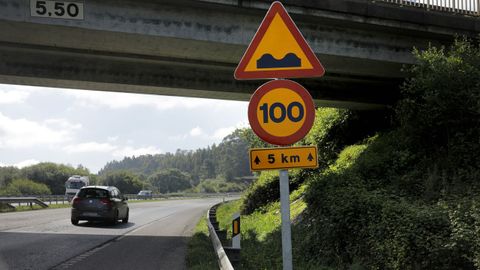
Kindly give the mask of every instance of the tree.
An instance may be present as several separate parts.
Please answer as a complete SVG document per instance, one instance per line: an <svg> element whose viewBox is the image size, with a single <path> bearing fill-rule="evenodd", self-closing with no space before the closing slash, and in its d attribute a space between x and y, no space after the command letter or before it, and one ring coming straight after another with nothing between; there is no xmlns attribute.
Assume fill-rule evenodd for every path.
<svg viewBox="0 0 480 270"><path fill-rule="evenodd" d="M237 129L229 135L225 137L219 145L213 145L209 147L195 150L196 151L179 149L174 153L169 153L153 155L144 155L136 157L127 157L120 161L114 161L107 163L105 167L98 173L104 175L109 172L121 170L127 170L137 174L143 174L148 177L161 170L174 168L191 175L192 184L196 185L205 180L220 177L231 181L237 177L248 176L252 175L249 169L248 154L249 140L254 140L255 136L250 129Z"/></svg>
<svg viewBox="0 0 480 270"><path fill-rule="evenodd" d="M12 166L8 166L10 167L0 167L0 188L1 188L7 185L15 179L20 178L20 169L17 168Z"/></svg>
<svg viewBox="0 0 480 270"><path fill-rule="evenodd" d="M16 179L9 183L4 189L0 189L0 195L14 196L31 195L40 195L51 194L50 189L44 184L35 182L31 180L25 179Z"/></svg>
<svg viewBox="0 0 480 270"><path fill-rule="evenodd" d="M85 168L80 167L77 169L66 165L47 162L45 163L40 163L32 166L26 167L21 170L21 174L23 178L31 179L36 182L42 183L47 185L50 190L55 194L65 194L65 182L70 176L75 175L82 175L89 176L89 171Z"/></svg>
<svg viewBox="0 0 480 270"><path fill-rule="evenodd" d="M206 158L208 159L204 159L202 165L200 169L200 177L203 179L207 179L214 178L215 176L215 166L214 162L210 159Z"/></svg>
<svg viewBox="0 0 480 270"><path fill-rule="evenodd" d="M151 184L158 192L165 193L169 193L183 191L191 187L191 176L187 173L181 171L177 169L165 169L167 170L162 170L154 174L147 179Z"/></svg>
<svg viewBox="0 0 480 270"><path fill-rule="evenodd" d="M136 194L142 189L143 185L138 176L128 171L117 171L106 174L100 181L103 185L114 186L118 188L122 193L127 194Z"/></svg>

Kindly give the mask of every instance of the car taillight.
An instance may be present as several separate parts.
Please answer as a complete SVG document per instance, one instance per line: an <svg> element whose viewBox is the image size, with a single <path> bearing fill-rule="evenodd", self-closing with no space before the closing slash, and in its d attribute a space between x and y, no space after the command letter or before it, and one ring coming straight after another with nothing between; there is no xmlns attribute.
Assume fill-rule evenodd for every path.
<svg viewBox="0 0 480 270"><path fill-rule="evenodd" d="M103 198L99 201L101 201L101 203L105 205L110 207L112 206L112 202L109 200L111 199Z"/></svg>
<svg viewBox="0 0 480 270"><path fill-rule="evenodd" d="M74 206L79 203L82 199L83 198L75 197L72 201L72 205Z"/></svg>

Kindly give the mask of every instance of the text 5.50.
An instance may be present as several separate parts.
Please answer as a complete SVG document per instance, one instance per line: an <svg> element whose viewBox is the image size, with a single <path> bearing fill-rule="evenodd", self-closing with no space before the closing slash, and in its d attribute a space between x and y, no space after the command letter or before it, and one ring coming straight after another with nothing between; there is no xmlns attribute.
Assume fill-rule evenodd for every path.
<svg viewBox="0 0 480 270"><path fill-rule="evenodd" d="M83 19L84 15L83 8L84 8L83 3L77 2L54 1L48 0L30 0L30 6L31 16L40 17L60 18L65 19Z"/></svg>

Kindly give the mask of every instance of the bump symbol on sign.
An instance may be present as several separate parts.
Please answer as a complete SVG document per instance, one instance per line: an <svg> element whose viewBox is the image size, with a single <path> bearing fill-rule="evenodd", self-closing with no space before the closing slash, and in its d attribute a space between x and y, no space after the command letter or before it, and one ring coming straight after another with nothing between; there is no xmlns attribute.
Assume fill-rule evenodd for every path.
<svg viewBox="0 0 480 270"><path fill-rule="evenodd" d="M301 67L301 60L297 55L293 53L289 53L283 57L284 58L278 60L274 58L271 54L267 53L268 54L264 54L261 58L257 60L257 68L270 68L291 67Z"/></svg>

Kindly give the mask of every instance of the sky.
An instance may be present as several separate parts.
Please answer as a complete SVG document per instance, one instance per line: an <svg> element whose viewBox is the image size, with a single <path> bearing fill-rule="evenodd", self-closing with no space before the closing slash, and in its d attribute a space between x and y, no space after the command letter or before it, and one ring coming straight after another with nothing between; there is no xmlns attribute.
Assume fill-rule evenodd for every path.
<svg viewBox="0 0 480 270"><path fill-rule="evenodd" d="M52 162L66 164L76 167L81 164L89 169L92 173L96 173L109 161L122 159L127 156L138 156L144 154L154 154L174 152L178 149L193 150L220 143L224 137L236 129L248 126L247 108L249 102L165 96L92 91L0 84L0 166L15 166L20 168L42 162Z"/></svg>

